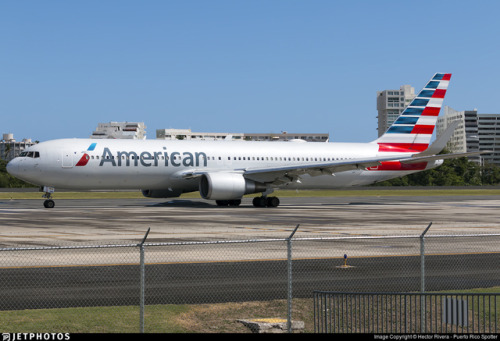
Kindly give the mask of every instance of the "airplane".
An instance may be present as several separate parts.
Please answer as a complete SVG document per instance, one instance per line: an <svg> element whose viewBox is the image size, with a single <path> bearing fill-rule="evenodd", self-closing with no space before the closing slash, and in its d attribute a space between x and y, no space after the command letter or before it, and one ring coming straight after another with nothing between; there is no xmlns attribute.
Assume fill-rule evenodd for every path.
<svg viewBox="0 0 500 341"><path fill-rule="evenodd" d="M30 147L8 163L7 171L17 178L42 187L45 208L54 208L52 194L56 188L87 190L141 189L144 196L151 198L173 198L185 193L198 191L203 199L215 200L217 206L239 206L244 195L261 193L252 200L255 207L277 207L280 203L279 197L269 196L277 188L302 189L334 189L352 186L362 186L438 167L445 159L479 154L479 152L439 155L458 123L452 125L430 145L431 138L451 77L451 73L436 73L383 135L370 143L349 143L290 141L240 141L218 140L210 141L188 140L62 139L58 139L40 143Z"/></svg>

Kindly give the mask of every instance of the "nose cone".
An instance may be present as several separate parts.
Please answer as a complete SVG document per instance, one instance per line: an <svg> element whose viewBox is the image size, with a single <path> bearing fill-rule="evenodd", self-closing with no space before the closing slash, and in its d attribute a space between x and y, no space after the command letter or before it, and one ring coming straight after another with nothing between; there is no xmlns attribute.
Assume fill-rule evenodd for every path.
<svg viewBox="0 0 500 341"><path fill-rule="evenodd" d="M6 169L9 174L13 176L17 176L19 172L19 166L18 161L16 158L12 160L6 165Z"/></svg>

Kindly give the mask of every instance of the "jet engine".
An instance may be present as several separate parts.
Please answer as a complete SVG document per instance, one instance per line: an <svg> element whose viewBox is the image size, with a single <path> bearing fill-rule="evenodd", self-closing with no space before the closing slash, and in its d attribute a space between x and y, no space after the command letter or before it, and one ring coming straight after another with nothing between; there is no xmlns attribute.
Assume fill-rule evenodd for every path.
<svg viewBox="0 0 500 341"><path fill-rule="evenodd" d="M242 195L262 192L266 191L267 187L265 184L252 181L244 178L243 175L237 173L223 172L216 172L214 173L207 173L202 175L200 180L199 187L200 194L204 199L221 200L241 199Z"/></svg>

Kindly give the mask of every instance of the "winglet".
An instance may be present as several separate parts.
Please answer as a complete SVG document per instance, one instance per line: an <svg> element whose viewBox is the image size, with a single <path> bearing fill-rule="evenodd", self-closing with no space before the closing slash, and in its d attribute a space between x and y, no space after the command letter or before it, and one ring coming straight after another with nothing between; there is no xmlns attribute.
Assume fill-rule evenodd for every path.
<svg viewBox="0 0 500 341"><path fill-rule="evenodd" d="M421 156L429 156L437 154L441 152L445 147L447 143L453 134L459 123L459 121L453 121L441 135L430 145L428 149L427 149L418 155Z"/></svg>

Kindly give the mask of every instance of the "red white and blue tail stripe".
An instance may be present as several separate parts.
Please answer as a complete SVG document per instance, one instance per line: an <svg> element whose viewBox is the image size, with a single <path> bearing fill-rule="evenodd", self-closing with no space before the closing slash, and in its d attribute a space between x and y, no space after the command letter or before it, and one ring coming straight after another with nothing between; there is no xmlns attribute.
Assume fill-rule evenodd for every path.
<svg viewBox="0 0 500 341"><path fill-rule="evenodd" d="M433 77L414 99L387 131L387 132L374 142L379 145L379 152L401 152L416 153L424 151L428 148L447 89L451 77L451 73L436 73Z"/></svg>

